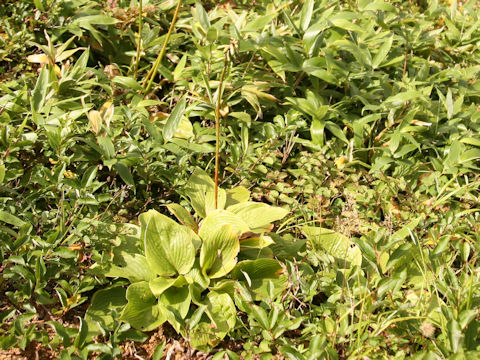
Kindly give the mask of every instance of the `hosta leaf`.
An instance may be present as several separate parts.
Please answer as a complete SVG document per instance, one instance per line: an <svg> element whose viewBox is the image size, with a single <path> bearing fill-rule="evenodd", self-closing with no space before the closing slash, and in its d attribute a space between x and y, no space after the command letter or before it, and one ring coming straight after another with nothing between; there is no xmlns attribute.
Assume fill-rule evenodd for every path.
<svg viewBox="0 0 480 360"><path fill-rule="evenodd" d="M127 303L125 288L118 286L110 288L99 290L93 296L89 307L85 315L85 320L87 321L89 332L93 335L100 333L101 329L97 328L100 326L102 329L109 330L113 330L114 323L113 310L120 311Z"/></svg>
<svg viewBox="0 0 480 360"><path fill-rule="evenodd" d="M189 284L193 284L198 287L202 289L200 290L205 290L210 284L210 280L207 276L203 274L200 265L199 258L196 258L194 265L190 271L186 274L185 273L185 278Z"/></svg>
<svg viewBox="0 0 480 360"><path fill-rule="evenodd" d="M261 249L266 247L272 244L274 244L274 242L271 237L263 235L258 236L245 239L240 242L242 249L245 248L250 248Z"/></svg>
<svg viewBox="0 0 480 360"><path fill-rule="evenodd" d="M167 290L160 296L159 301L159 307L166 318L170 324L174 327L177 332L181 332L184 327L184 320L190 308L191 300L191 296L190 291L188 286L184 286L180 288L172 287Z"/></svg>
<svg viewBox="0 0 480 360"><path fill-rule="evenodd" d="M206 309L207 314L215 325L215 329L220 338L223 338L227 332L234 328L236 321L236 315L237 313L235 305L232 299L228 294L224 293L218 293L212 290L207 296L208 299L207 310Z"/></svg>
<svg viewBox="0 0 480 360"><path fill-rule="evenodd" d="M344 260L353 265L360 265L362 261L362 256L359 247L352 242L349 238L341 234L328 229L317 227L302 227L302 230L315 251L319 251L323 250L335 258L340 260Z"/></svg>
<svg viewBox="0 0 480 360"><path fill-rule="evenodd" d="M250 191L244 187L243 186L239 186L231 189L226 192L226 200L225 207L229 207L229 206L241 203L247 202L250 198Z"/></svg>
<svg viewBox="0 0 480 360"><path fill-rule="evenodd" d="M232 272L232 278L244 280L247 275L249 279L274 278L279 277L283 269L278 261L274 259L258 259L256 260L247 260L239 262Z"/></svg>
<svg viewBox="0 0 480 360"><path fill-rule="evenodd" d="M260 232L269 230L270 224L273 222L281 219L287 215L289 211L279 207L274 207L264 203L246 202L230 206L227 210L239 216L250 228L254 232Z"/></svg>
<svg viewBox="0 0 480 360"><path fill-rule="evenodd" d="M131 283L141 281L148 281L154 278L155 275L150 268L148 264L145 256L138 254L133 253L133 254L123 251L119 252L121 253L115 255L115 259L114 260L116 264L110 267L105 274L105 276L110 277L121 277L129 279ZM125 266L116 266L120 264Z"/></svg>
<svg viewBox="0 0 480 360"><path fill-rule="evenodd" d="M233 268L237 261L237 256L240 246L238 236L234 231L232 225L223 225L215 229L202 227L200 230L199 234L203 242L200 253L200 265L203 272L210 278L219 278L229 273Z"/></svg>
<svg viewBox="0 0 480 360"><path fill-rule="evenodd" d="M152 271L161 276L170 276L187 273L193 265L195 258L195 248L193 244L191 234L186 227L180 225L173 220L161 214L154 210L150 210L140 215L139 219L142 225L141 238L144 242L144 247L147 261Z"/></svg>
<svg viewBox="0 0 480 360"><path fill-rule="evenodd" d="M126 293L126 296L128 303L121 314L121 319L129 323L136 328L145 331L149 331L154 329L163 323L166 319L158 306L157 299L151 292L148 282L137 282L129 286Z"/></svg>
<svg viewBox="0 0 480 360"><path fill-rule="evenodd" d="M195 221L193 217L184 207L180 205L175 203L172 203L167 205L168 210L184 225L186 225L196 232L198 229L198 225Z"/></svg>
<svg viewBox="0 0 480 360"><path fill-rule="evenodd" d="M156 297L160 296L163 292L173 286L177 279L175 278L174 278L157 277L149 281L149 283L150 289L154 296Z"/></svg>
<svg viewBox="0 0 480 360"><path fill-rule="evenodd" d="M215 209L215 205L214 182L206 172L199 168L196 168L194 172L188 181L185 191L190 200L193 207L198 215L203 218L207 216L207 214ZM226 194L225 190L218 188L218 209L223 209L226 201Z"/></svg>
<svg viewBox="0 0 480 360"><path fill-rule="evenodd" d="M190 291L188 286L184 286L179 288L175 287L171 287L160 296L159 303L167 309L171 308L177 310L181 317L181 318L185 318L187 314L190 307L191 299Z"/></svg>
<svg viewBox="0 0 480 360"><path fill-rule="evenodd" d="M232 226L233 231L236 235L240 236L242 234L250 231L250 229L246 222L242 220L239 216L229 211L225 210L217 210L210 213L202 222L200 228L200 234L214 233L220 226L228 225Z"/></svg>

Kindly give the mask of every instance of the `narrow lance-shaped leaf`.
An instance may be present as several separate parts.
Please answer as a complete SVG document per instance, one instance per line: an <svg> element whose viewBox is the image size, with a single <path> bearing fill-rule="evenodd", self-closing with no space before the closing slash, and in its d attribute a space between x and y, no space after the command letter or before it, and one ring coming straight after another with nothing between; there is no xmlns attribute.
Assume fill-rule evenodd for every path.
<svg viewBox="0 0 480 360"><path fill-rule="evenodd" d="M39 112L43 106L47 93L48 86L49 80L49 72L48 67L44 66L41 71L34 89L32 95L32 108L35 112Z"/></svg>
<svg viewBox="0 0 480 360"><path fill-rule="evenodd" d="M181 122L184 114L185 113L186 101L185 97L182 98L176 105L169 117L166 124L163 129L163 133L164 141L167 142L173 137Z"/></svg>
<svg viewBox="0 0 480 360"><path fill-rule="evenodd" d="M372 62L372 67L375 69L379 67L386 58L388 55L392 46L393 40L393 36L390 36L381 46L379 49Z"/></svg>

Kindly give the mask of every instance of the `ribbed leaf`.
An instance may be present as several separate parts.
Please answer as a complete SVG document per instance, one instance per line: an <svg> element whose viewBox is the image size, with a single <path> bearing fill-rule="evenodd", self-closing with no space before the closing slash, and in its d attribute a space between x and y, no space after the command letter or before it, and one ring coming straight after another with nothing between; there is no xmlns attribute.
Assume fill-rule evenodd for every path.
<svg viewBox="0 0 480 360"><path fill-rule="evenodd" d="M180 225L173 220L161 214L154 210L150 210L139 217L142 226L141 231L141 238L144 242L144 247L147 261L152 271L161 276L172 276L187 273L193 265L195 258L195 248L193 244L191 234L186 227Z"/></svg>

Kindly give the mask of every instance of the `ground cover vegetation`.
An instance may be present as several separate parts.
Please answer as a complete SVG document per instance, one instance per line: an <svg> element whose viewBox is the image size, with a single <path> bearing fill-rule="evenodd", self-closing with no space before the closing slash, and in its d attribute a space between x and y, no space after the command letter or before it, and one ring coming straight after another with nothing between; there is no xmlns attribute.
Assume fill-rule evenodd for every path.
<svg viewBox="0 0 480 360"><path fill-rule="evenodd" d="M217 1L137 0L2 0L0 8L0 358L121 359L471 359L480 358L479 184L480 136L480 8L476 1L290 0Z"/></svg>

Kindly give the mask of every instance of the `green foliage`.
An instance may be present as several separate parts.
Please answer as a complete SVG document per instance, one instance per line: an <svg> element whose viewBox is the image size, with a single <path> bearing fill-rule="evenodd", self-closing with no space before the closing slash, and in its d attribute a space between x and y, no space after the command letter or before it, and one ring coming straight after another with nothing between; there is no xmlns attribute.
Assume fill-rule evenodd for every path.
<svg viewBox="0 0 480 360"><path fill-rule="evenodd" d="M288 0L183 1L176 22L172 21L177 1L142 1L142 12L138 1L44 0L5 0L0 5L0 349L43 358L86 359L95 356L100 359L127 358L126 349L134 348L138 356L157 359L178 349L169 326L203 351L218 347L213 359L478 358L480 337L479 310L479 118L479 10L478 1L366 1ZM216 210L212 174L217 103L222 127L220 142L220 188ZM157 61L159 74L149 77L150 70ZM155 331L162 322L163 336ZM225 79L220 85L226 57ZM168 41L167 30L175 23Z"/></svg>
<svg viewBox="0 0 480 360"><path fill-rule="evenodd" d="M185 337L189 337L196 348L208 349L214 346L236 326L236 309L233 299L236 287L245 282L250 290L262 295L272 283L277 282L277 292L283 290L283 278L280 274L282 269L277 260L257 256L257 260L244 260L237 263L243 242L248 242L250 248L263 248L255 245L255 237L261 237L263 232L269 230L270 223L284 218L288 212L279 208L249 201L244 197L241 202L229 206L225 209L210 210L200 224L192 223L193 219L189 213L179 205L171 207L176 216L190 217L190 226L182 225L154 210L139 215L141 227L137 241L140 246L140 254L127 251L127 241L118 244L119 251L112 261L119 265L99 264L107 268L106 276L118 276L127 278L131 282L123 297L127 302L120 314L120 319L143 331L153 330L166 321ZM122 293L115 287L110 290L100 290L92 300L92 306L86 314L92 323L97 316L105 328L111 328L111 316L107 314L113 298L115 303L121 302ZM194 191L198 196L191 196L200 210L196 215L201 216L209 206L211 198L207 196L201 197L198 193L211 193L214 183L203 170L197 169L187 183L188 194ZM252 222L252 214L238 205L246 205L257 218ZM261 205L261 214L255 211Z"/></svg>

